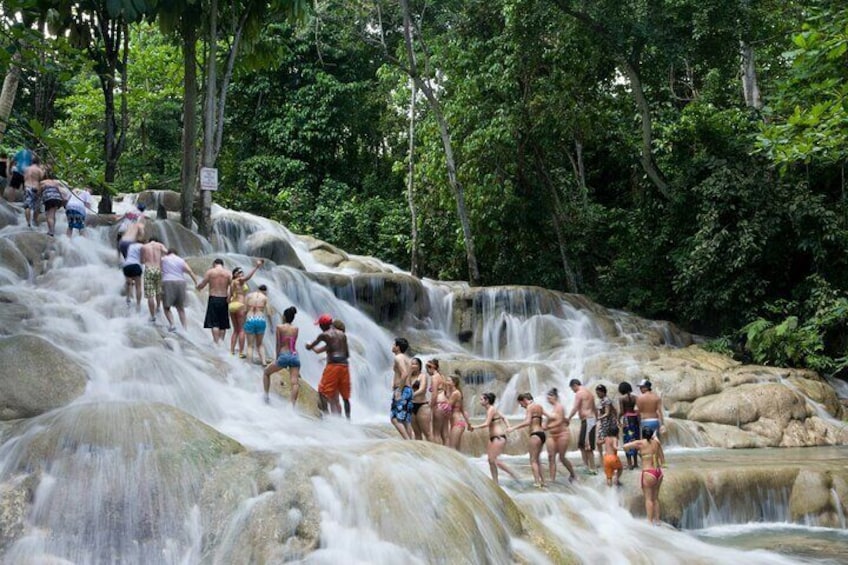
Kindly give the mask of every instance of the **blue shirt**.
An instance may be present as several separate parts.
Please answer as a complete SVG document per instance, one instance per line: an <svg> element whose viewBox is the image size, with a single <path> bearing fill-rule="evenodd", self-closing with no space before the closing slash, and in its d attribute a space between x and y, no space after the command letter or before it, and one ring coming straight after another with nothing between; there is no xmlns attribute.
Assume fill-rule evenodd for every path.
<svg viewBox="0 0 848 565"><path fill-rule="evenodd" d="M15 153L14 160L15 164L12 170L23 174L27 168L32 164L32 159L33 155L31 151L25 148L24 148Z"/></svg>

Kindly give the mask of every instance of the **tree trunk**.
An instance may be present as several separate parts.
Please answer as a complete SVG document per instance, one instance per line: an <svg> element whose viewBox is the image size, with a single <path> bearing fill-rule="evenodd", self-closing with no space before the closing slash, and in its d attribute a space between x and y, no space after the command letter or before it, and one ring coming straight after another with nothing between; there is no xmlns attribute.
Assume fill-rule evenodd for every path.
<svg viewBox="0 0 848 565"><path fill-rule="evenodd" d="M585 210L588 206L588 192L585 174L585 166L583 156L583 146L579 135L577 135L574 140L575 144L576 162L578 181L582 205Z"/></svg>
<svg viewBox="0 0 848 565"><path fill-rule="evenodd" d="M12 57L11 61L0 92L0 142L2 142L8 123L14 103L20 79L20 63L21 57L20 52L15 52Z"/></svg>
<svg viewBox="0 0 848 565"><path fill-rule="evenodd" d="M630 83L632 93L641 117L642 129L642 144L640 160L642 166L649 178L664 197L669 198L670 194L668 185L654 162L652 151L652 121L650 108L644 93L640 75L636 67L624 57L619 57L622 68Z"/></svg>
<svg viewBox="0 0 848 565"><path fill-rule="evenodd" d="M207 48L205 71L205 94L202 166L213 168L215 164L215 149L217 102L217 0L210 0L210 5L208 9L208 26L206 38ZM202 198L199 231L204 237L209 237L211 228L211 213L212 191L202 189L201 194Z"/></svg>
<svg viewBox="0 0 848 565"><path fill-rule="evenodd" d="M748 107L758 110L762 109L762 103L757 79L757 75L755 63L755 54L753 46L743 40L740 43L742 84L744 101Z"/></svg>
<svg viewBox="0 0 848 565"><path fill-rule="evenodd" d="M402 11L405 45L410 64L409 75L424 95L430 109L435 114L445 155L448 179L456 200L457 212L462 228L469 274L469 283L473 286L479 286L481 282L473 239L470 221L468 215L464 195L464 189L458 180L456 172L456 167L449 128L441 106L430 85L423 81L418 73L412 41L411 19L407 0L399 0Z"/></svg>
<svg viewBox="0 0 848 565"><path fill-rule="evenodd" d="M419 239L417 224L417 213L415 205L414 192L414 177L415 123L415 104L417 92L415 81L411 81L410 87L411 93L410 97L408 138L408 159L407 198L410 211L411 225L411 264L410 271L413 276L418 277L420 269L419 260Z"/></svg>
<svg viewBox="0 0 848 565"><path fill-rule="evenodd" d="M197 37L197 29L189 22L184 22L183 27L184 89L183 118L181 178L181 222L187 229L192 229L192 216L194 201L194 192L196 181L196 149L195 144L197 124L196 108L197 96L196 45Z"/></svg>

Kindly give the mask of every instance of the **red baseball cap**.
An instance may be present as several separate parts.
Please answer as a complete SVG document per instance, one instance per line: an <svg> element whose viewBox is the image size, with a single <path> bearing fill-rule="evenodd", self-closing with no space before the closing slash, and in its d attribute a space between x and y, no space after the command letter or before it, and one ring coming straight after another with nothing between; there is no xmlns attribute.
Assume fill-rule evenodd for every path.
<svg viewBox="0 0 848 565"><path fill-rule="evenodd" d="M332 316L328 314L323 314L315 321L315 325L328 325L332 324L333 320Z"/></svg>

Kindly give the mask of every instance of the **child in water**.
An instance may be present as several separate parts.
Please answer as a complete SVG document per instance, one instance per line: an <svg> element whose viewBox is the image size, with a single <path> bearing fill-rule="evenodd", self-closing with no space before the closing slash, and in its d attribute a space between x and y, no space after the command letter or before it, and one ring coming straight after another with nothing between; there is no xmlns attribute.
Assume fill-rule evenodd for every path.
<svg viewBox="0 0 848 565"><path fill-rule="evenodd" d="M603 463L608 486L613 486L613 475L615 478L615 486L621 486L620 477L622 472L623 466L618 454L618 433L619 431L617 427L612 427L608 430L608 434L604 440L604 452Z"/></svg>

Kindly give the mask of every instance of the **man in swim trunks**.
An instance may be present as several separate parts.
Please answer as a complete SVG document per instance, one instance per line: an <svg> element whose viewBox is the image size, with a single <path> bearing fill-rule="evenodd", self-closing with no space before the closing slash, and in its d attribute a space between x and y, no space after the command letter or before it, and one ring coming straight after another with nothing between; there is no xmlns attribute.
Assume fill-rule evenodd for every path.
<svg viewBox="0 0 848 565"><path fill-rule="evenodd" d="M142 240L144 236L145 226L145 216L139 215L136 219L130 222L126 227L124 232L119 235L118 250L120 255L126 257L127 250L130 244Z"/></svg>
<svg viewBox="0 0 848 565"><path fill-rule="evenodd" d="M652 429L657 437L665 431L661 398L657 394L652 391L652 383L647 379L642 379L638 385L641 394L636 399L636 410L639 415L642 428L647 428Z"/></svg>
<svg viewBox="0 0 848 565"><path fill-rule="evenodd" d="M589 389L582 385L580 380L572 379L568 385L575 394L574 405L566 420L570 420L575 414L579 414L581 424L578 445L586 470L591 474L597 474L594 457L595 443L595 425L597 418L597 411L592 393Z"/></svg>
<svg viewBox="0 0 848 565"><path fill-rule="evenodd" d="M81 189L72 189L70 199L66 202L67 230L67 237L71 239L74 229L78 230L80 235L83 235L87 211L94 211L93 204L92 189L89 187Z"/></svg>
<svg viewBox="0 0 848 565"><path fill-rule="evenodd" d="M40 184L44 177L44 170L41 166L40 160L37 155L33 155L31 164L23 170L23 177L25 190L24 197L24 201L25 217L29 228L37 224L41 206L40 193Z"/></svg>
<svg viewBox="0 0 848 565"><path fill-rule="evenodd" d="M350 378L348 362L349 354L347 339L345 333L340 331L333 326L333 318L328 314L322 314L315 323L323 330L314 341L306 345L306 350L312 350L320 343L324 343L327 356L327 362L318 386L319 400L319 407L326 413L325 405L329 403L330 410L335 414L341 414L341 406L339 402L339 395L345 402L346 417L350 419L349 399L350 395Z"/></svg>
<svg viewBox="0 0 848 565"><path fill-rule="evenodd" d="M144 269L143 281L144 285L144 295L147 300L151 323L155 323L156 319L156 314L162 302L162 256L167 253L167 249L164 245L154 238L150 238L142 247L142 261Z"/></svg>
<svg viewBox="0 0 848 565"><path fill-rule="evenodd" d="M217 258L213 262L213 267L206 271L203 279L195 286L198 291L209 285L209 296L204 326L204 328L211 329L214 344L223 343L226 332L230 326L228 312L228 301L232 278L232 273L224 267L223 259Z"/></svg>
<svg viewBox="0 0 848 565"><path fill-rule="evenodd" d="M407 353L410 344L404 337L399 337L394 340L391 351L394 355L393 370L393 380L392 384L393 392L391 406L391 422L403 439L410 439L414 437L411 424L412 420L412 402L413 392L410 381L411 367L411 360Z"/></svg>

